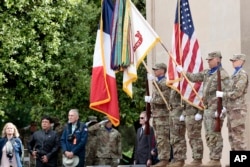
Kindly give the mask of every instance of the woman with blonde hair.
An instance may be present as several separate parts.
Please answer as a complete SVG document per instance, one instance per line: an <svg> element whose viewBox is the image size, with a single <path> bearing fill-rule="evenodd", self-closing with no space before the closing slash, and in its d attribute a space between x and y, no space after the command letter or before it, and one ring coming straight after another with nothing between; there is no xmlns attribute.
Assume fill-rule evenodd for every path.
<svg viewBox="0 0 250 167"><path fill-rule="evenodd" d="M13 123L9 122L5 124L2 131L2 137L0 140L0 154L1 162L0 166L3 167L22 167L21 156L22 158L22 143L20 138L19 137L19 133L16 127Z"/></svg>

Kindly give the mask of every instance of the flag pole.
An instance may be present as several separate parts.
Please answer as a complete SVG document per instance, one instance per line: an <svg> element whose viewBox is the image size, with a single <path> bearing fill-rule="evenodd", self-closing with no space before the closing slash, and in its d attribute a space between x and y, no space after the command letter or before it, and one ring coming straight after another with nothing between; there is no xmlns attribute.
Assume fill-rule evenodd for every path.
<svg viewBox="0 0 250 167"><path fill-rule="evenodd" d="M178 0L177 9L178 7L178 48L180 56L181 61L183 56L181 49L180 31L181 28L179 27L181 26L180 21L181 17L180 16L180 0ZM181 95L181 106L183 106L183 99ZM180 65L182 66L182 61L180 62L181 64ZM180 85L180 81L179 80L179 85ZM180 87L180 91L181 91L181 87Z"/></svg>
<svg viewBox="0 0 250 167"><path fill-rule="evenodd" d="M155 80L153 80L153 83L159 93L167 107L168 110L171 110L171 108L169 104L163 95L160 89ZM149 74L150 72L144 60L142 62L146 69Z"/></svg>
<svg viewBox="0 0 250 167"><path fill-rule="evenodd" d="M187 78L186 74L182 71L181 73L183 77L184 75L184 77L192 88L192 89L195 93L201 102L203 107L204 107L204 104L202 99L199 95L197 91L196 91L192 85L191 81ZM167 53L172 59L175 64L178 65L179 65L174 58L171 53L170 54L168 50L161 40L160 39L160 42L162 46Z"/></svg>

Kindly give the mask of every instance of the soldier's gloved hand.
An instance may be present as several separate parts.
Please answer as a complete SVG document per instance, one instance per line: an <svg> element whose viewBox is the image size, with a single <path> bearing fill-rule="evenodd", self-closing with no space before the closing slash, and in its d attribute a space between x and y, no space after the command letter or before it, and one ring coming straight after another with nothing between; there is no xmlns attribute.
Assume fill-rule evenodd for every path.
<svg viewBox="0 0 250 167"><path fill-rule="evenodd" d="M183 67L179 65L177 65L176 68L177 72L181 73L183 71Z"/></svg>
<svg viewBox="0 0 250 167"><path fill-rule="evenodd" d="M88 127L89 124L93 122L91 121L87 122L84 124Z"/></svg>
<svg viewBox="0 0 250 167"><path fill-rule="evenodd" d="M220 118L222 121L225 117L225 113L224 115L221 111ZM218 118L218 112L216 110L215 114L215 118Z"/></svg>
<svg viewBox="0 0 250 167"><path fill-rule="evenodd" d="M223 94L225 94L221 91L216 91L216 97L223 97Z"/></svg>
<svg viewBox="0 0 250 167"><path fill-rule="evenodd" d="M183 115L181 115L179 119L179 121L183 122L184 120L185 122L185 116Z"/></svg>
<svg viewBox="0 0 250 167"><path fill-rule="evenodd" d="M198 113L195 115L195 120L198 121L202 119L202 115Z"/></svg>
<svg viewBox="0 0 250 167"><path fill-rule="evenodd" d="M100 122L97 124L102 125L109 121L110 120L104 120Z"/></svg>
<svg viewBox="0 0 250 167"><path fill-rule="evenodd" d="M150 103L152 98L151 96L145 96L145 102Z"/></svg>
<svg viewBox="0 0 250 167"><path fill-rule="evenodd" d="M215 111L215 116L214 114L215 118L218 118L218 113L219 112Z"/></svg>
<svg viewBox="0 0 250 167"><path fill-rule="evenodd" d="M153 74L148 73L147 75L147 79L150 81L152 81L156 79L155 76L151 75Z"/></svg>
<svg viewBox="0 0 250 167"><path fill-rule="evenodd" d="M225 114L227 111L227 110L224 106L221 113Z"/></svg>
<svg viewBox="0 0 250 167"><path fill-rule="evenodd" d="M225 107L223 107L223 108L220 115L220 119L222 120L226 117L226 113L227 111Z"/></svg>
<svg viewBox="0 0 250 167"><path fill-rule="evenodd" d="M221 111L220 118L223 119L225 118L226 114L227 111L225 107L223 107L223 109ZM216 110L215 114L215 118L218 118L218 112Z"/></svg>

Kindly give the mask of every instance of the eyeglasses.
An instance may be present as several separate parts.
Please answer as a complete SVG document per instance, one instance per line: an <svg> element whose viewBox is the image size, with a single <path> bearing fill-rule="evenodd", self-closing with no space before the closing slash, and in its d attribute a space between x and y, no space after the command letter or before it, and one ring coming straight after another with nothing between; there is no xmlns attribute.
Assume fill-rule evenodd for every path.
<svg viewBox="0 0 250 167"><path fill-rule="evenodd" d="M144 119L144 117L140 117L140 119Z"/></svg>

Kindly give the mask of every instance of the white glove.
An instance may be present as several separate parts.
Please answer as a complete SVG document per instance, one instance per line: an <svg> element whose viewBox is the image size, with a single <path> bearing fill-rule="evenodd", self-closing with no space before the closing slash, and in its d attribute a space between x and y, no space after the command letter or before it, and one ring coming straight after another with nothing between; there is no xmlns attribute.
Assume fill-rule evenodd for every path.
<svg viewBox="0 0 250 167"><path fill-rule="evenodd" d="M221 118L225 117L224 116L224 113L225 115L227 111L225 107L224 106L221 112L220 117ZM215 114L215 118L219 117L218 116L218 112L216 110Z"/></svg>
<svg viewBox="0 0 250 167"><path fill-rule="evenodd" d="M151 81L155 80L155 76L151 75L153 74L148 73L147 75L147 79L150 81Z"/></svg>
<svg viewBox="0 0 250 167"><path fill-rule="evenodd" d="M226 117L226 113L227 111L225 107L223 107L223 108L220 115L220 119L222 120Z"/></svg>
<svg viewBox="0 0 250 167"><path fill-rule="evenodd" d="M222 112L223 114L227 112L227 109L224 107L223 106Z"/></svg>
<svg viewBox="0 0 250 167"><path fill-rule="evenodd" d="M223 97L223 94L225 94L221 91L216 91L216 97Z"/></svg>
<svg viewBox="0 0 250 167"><path fill-rule="evenodd" d="M181 115L179 119L179 121L182 121L180 122L185 121L185 116L183 115Z"/></svg>
<svg viewBox="0 0 250 167"><path fill-rule="evenodd" d="M151 96L145 96L145 102L150 103L152 98Z"/></svg>
<svg viewBox="0 0 250 167"><path fill-rule="evenodd" d="M202 119L202 115L198 113L195 115L195 120L198 121Z"/></svg>
<svg viewBox="0 0 250 167"><path fill-rule="evenodd" d="M104 120L100 122L99 121L99 125L102 125L109 121L110 120Z"/></svg>
<svg viewBox="0 0 250 167"><path fill-rule="evenodd" d="M176 68L177 72L181 73L183 71L183 67L179 65L177 65Z"/></svg>
<svg viewBox="0 0 250 167"><path fill-rule="evenodd" d="M216 119L218 116L218 112L216 111L214 116L215 116Z"/></svg>
<svg viewBox="0 0 250 167"><path fill-rule="evenodd" d="M88 121L90 122L86 122L85 124L88 128L89 125L92 121Z"/></svg>

